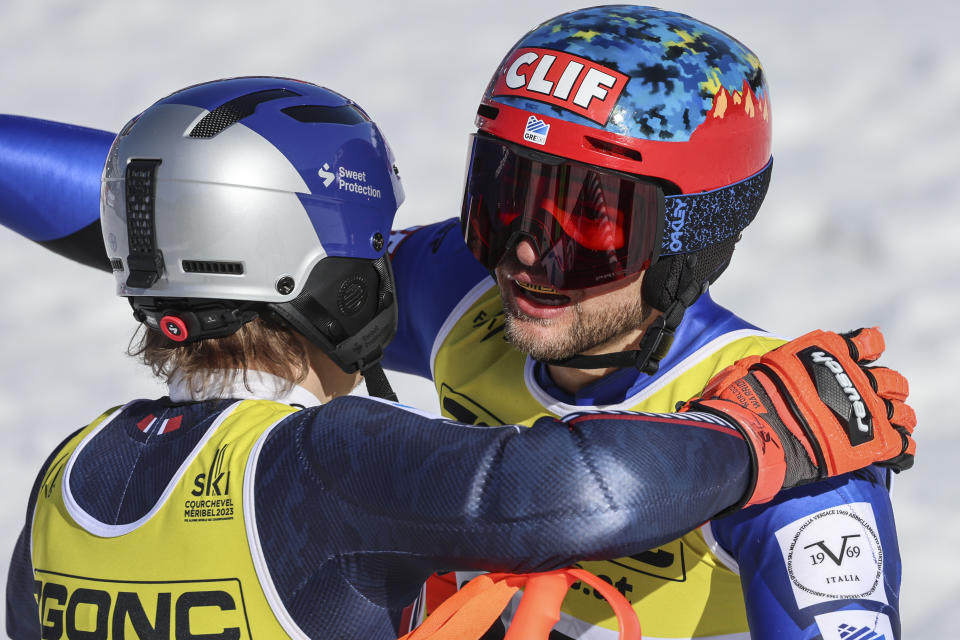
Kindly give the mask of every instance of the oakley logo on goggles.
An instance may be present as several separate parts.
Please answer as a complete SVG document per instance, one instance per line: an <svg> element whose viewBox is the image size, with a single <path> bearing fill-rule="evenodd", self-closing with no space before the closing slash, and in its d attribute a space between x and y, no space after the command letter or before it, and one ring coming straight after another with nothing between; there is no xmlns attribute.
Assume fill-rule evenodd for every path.
<svg viewBox="0 0 960 640"><path fill-rule="evenodd" d="M694 252L739 234L755 217L769 184L772 160L759 172L742 181L714 190L696 194L665 196L659 185L649 179L583 164L482 135L473 135L461 219L465 240L473 255L491 271L522 238L530 241L549 282L558 289L581 289L620 279L649 267L659 256Z"/></svg>

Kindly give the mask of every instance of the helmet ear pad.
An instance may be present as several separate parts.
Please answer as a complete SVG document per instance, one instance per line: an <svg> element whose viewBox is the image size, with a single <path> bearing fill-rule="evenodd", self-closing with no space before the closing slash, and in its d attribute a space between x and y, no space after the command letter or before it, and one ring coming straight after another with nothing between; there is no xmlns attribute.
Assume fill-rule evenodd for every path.
<svg viewBox="0 0 960 640"><path fill-rule="evenodd" d="M346 373L361 371L380 360L383 350L396 333L398 319L396 306L392 273L388 258L384 257L374 260L362 258L326 257L315 265L299 295L289 302L268 304L270 308L322 350Z"/></svg>
<svg viewBox="0 0 960 640"><path fill-rule="evenodd" d="M739 234L693 253L662 256L644 273L642 285L642 297L646 303L661 311L666 311L675 300L687 289L693 286L700 292L704 291L707 284L713 283L729 265L735 245L739 238ZM699 296L699 292L692 299L684 305L688 306Z"/></svg>

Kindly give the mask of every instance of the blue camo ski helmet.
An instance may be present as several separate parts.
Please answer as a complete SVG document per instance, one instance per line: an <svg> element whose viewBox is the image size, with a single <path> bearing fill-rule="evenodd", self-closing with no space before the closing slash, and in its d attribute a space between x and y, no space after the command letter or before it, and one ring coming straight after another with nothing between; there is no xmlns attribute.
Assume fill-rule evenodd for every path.
<svg viewBox="0 0 960 640"><path fill-rule="evenodd" d="M404 195L393 156L378 127L358 105L334 91L298 80L270 77L243 77L213 81L185 88L155 103L125 126L112 145L103 173L101 217L105 246L116 276L118 294L129 298L138 318L176 343L229 335L266 306L326 351L346 371L363 369L379 358L396 329L395 295L385 242Z"/></svg>
<svg viewBox="0 0 960 640"><path fill-rule="evenodd" d="M523 36L505 57L485 92L478 120L480 130L509 141L580 162L669 181L684 195L722 188L760 173L771 158L771 118L769 90L759 59L750 49L723 31L687 15L645 6L607 5L573 11L551 18ZM538 137L525 136L530 115L538 117L549 130Z"/></svg>
<svg viewBox="0 0 960 640"><path fill-rule="evenodd" d="M632 366L653 374L686 310L727 267L742 230L753 221L766 193L772 168L770 96L759 58L735 38L691 16L652 7L619 4L584 8L555 16L529 31L511 48L494 73L479 106L461 218L465 239L477 258L489 268L520 237L519 228L536 241L544 271L558 275L552 281L575 282L570 288L581 288L606 277L625 277L643 271L642 298L663 313L644 334L644 345L638 351L571 358L550 363L585 368ZM531 206L528 217L497 209L531 201L503 197L490 186L503 165L496 163L497 155L569 167L598 178L583 184L600 185L598 175L617 180L622 173L655 184L660 193L656 200L631 199L629 215L612 216L619 231L642 229L638 233L607 236L610 225L595 225L598 232L579 245L594 251L593 258L539 230L553 224L535 219L549 208ZM608 238L632 238L635 242L604 245ZM526 194L522 183L512 193Z"/></svg>
<svg viewBox="0 0 960 640"><path fill-rule="evenodd" d="M753 220L765 196L770 177L772 125L769 91L760 61L750 49L726 33L691 16L652 7L629 5L605 5L576 10L552 17L524 35L507 54L492 77L476 114L479 134L590 166L655 179L667 192L652 255L621 275L647 268L643 297L657 309L666 310L687 286L698 289L717 278L728 263L741 231Z"/></svg>

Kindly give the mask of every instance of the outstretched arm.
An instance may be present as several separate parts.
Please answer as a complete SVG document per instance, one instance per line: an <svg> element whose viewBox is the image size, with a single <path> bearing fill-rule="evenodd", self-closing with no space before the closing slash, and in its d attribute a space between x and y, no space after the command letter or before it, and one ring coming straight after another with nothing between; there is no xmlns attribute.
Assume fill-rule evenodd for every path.
<svg viewBox="0 0 960 640"><path fill-rule="evenodd" d="M111 267L104 251L99 218L100 179L106 157L115 135L109 132L20 116L0 115L0 224L72 260L109 272Z"/></svg>
<svg viewBox="0 0 960 640"><path fill-rule="evenodd" d="M531 572L553 568L576 560L625 556L658 546L726 511L772 499L778 488L798 486L880 462L904 469L913 451L912 412L905 403L906 382L894 372L864 366L883 349L878 332L871 330L849 337L819 332L790 343L740 368L725 370L700 403L673 415L624 412L575 414L562 420L543 418L530 427L471 427L386 403L347 397L291 417L265 444L257 470L257 520L269 565L291 554L319 560L324 581L351 588L382 607L395 608L408 602L420 581L433 571L444 569L478 569ZM867 403L872 419L871 437L851 447L847 417L820 415L840 409L833 384L841 374ZM790 361L810 349L833 352L837 371L825 380L818 369L790 368ZM276 586L283 597L317 576L317 565L305 562ZM329 536L321 540L309 532L322 525ZM904 425L891 424L888 413ZM688 410L701 405L708 413ZM287 513L293 504L299 517Z"/></svg>
<svg viewBox="0 0 960 640"><path fill-rule="evenodd" d="M261 547L281 601L296 621L335 619L338 608L359 611L372 606L397 611L411 602L429 573L446 569L533 571L561 566L581 558L617 557L649 548L672 538L740 500L750 485L751 464L748 447L738 432L713 416L681 415L646 416L588 415L565 422L546 417L530 427L474 427L361 398L343 397L324 406L293 415L267 439L256 463L255 515ZM341 593L339 602L306 597L305 584L316 593Z"/></svg>

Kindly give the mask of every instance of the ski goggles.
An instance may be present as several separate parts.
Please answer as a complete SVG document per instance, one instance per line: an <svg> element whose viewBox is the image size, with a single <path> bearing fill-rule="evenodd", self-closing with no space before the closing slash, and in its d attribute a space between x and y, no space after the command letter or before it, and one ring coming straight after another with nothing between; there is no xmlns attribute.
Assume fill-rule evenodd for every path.
<svg viewBox="0 0 960 640"><path fill-rule="evenodd" d="M499 264L504 255L524 239L531 243L548 280L556 289L581 289L617 280L647 268L655 261L659 252L664 216L664 194L659 185L647 179L572 161L487 136L474 134L468 165L461 223L467 245L478 260L491 271Z"/></svg>

